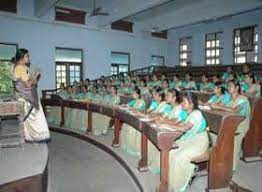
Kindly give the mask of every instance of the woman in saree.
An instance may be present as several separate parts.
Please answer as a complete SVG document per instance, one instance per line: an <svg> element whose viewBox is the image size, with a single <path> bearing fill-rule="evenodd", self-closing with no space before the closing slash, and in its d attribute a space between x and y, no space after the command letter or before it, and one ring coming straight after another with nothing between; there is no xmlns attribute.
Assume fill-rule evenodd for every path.
<svg viewBox="0 0 262 192"><path fill-rule="evenodd" d="M254 74L252 73L250 73L245 75L245 82L243 86L242 87L242 91L244 95L252 97L261 98L261 88L260 84L256 82L256 78Z"/></svg>
<svg viewBox="0 0 262 192"><path fill-rule="evenodd" d="M102 135L107 134L109 128L113 126L113 125L111 122L111 118L107 116L101 114L95 113L93 113L93 134L96 135ZM101 103L104 105L107 105L111 107L113 107L120 104L120 98L117 92L117 90L116 86L111 86L110 90L110 94L107 95L107 99L103 100L105 101Z"/></svg>
<svg viewBox="0 0 262 192"><path fill-rule="evenodd" d="M48 123L51 123L56 125L60 125L61 119L61 107L59 106L51 106L49 110L50 111L47 116L47 119ZM60 90L58 90L57 94L61 99L65 100L67 99L69 95L68 94L65 86L64 83L61 83L60 86Z"/></svg>
<svg viewBox="0 0 262 192"><path fill-rule="evenodd" d="M85 132L87 128L88 116L88 114L87 110L77 109L72 109L72 115L71 124L71 128L74 129L79 130L81 132ZM81 102L86 102L86 97L85 97L87 93L87 86L83 85L81 87L81 91L77 94L76 99L77 97L76 101Z"/></svg>
<svg viewBox="0 0 262 192"><path fill-rule="evenodd" d="M206 121L203 116L201 112L198 108L198 101L196 95L191 92L185 92L182 97L182 108L186 111L188 115L185 121L182 121L178 124L173 126L177 131L181 131L183 133L181 137L177 140L175 142L178 147L179 148L173 149L169 152L169 190L183 192L187 191L188 186L191 179L194 173L195 168L195 164L191 163L191 159L198 156L203 154L208 149L209 143L208 137L206 129Z"/></svg>
<svg viewBox="0 0 262 192"><path fill-rule="evenodd" d="M129 154L132 155L136 156L140 156L140 140L136 137L141 138L141 135L139 131L129 125L125 124L124 123L122 128L121 135L121 148ZM146 110L145 107L145 103L143 99L141 99L141 96L140 89L136 87L134 90L133 95L133 100L132 100L128 103L128 107L132 109L133 110L143 112ZM136 142L139 141L138 143Z"/></svg>
<svg viewBox="0 0 262 192"><path fill-rule="evenodd" d="M202 77L202 82L200 84L200 91L203 92L213 92L214 88L214 84L211 82L209 82L209 80L207 76L208 75L203 74Z"/></svg>
<svg viewBox="0 0 262 192"><path fill-rule="evenodd" d="M182 107L180 100L180 95L178 91L174 89L173 91L172 89L172 95L169 95L169 97L172 101L172 107L171 111L167 111L169 112L163 117L158 118L156 121L158 125L163 124L164 124L171 127L180 123L184 123L187 117L187 113ZM160 152L157 147L150 142L148 144L149 153L148 151L148 162L149 168L153 173L158 174L160 173Z"/></svg>
<svg viewBox="0 0 262 192"><path fill-rule="evenodd" d="M37 142L46 141L50 139L50 135L48 127L44 113L36 91L37 87L37 82L41 72L37 71L32 75L30 75L28 66L29 62L29 54L28 50L24 49L18 49L15 56L15 64L13 72L14 83L15 85L15 93L18 101L24 103L24 109L25 115L24 120L24 132L25 140L29 142Z"/></svg>
<svg viewBox="0 0 262 192"><path fill-rule="evenodd" d="M235 136L234 145L233 168L233 172L237 170L238 163L240 158L241 148L242 141L247 132L249 128L250 120L250 105L248 100L245 96L241 94L241 87L238 81L232 81L228 83L229 89L229 91L231 95L232 99L231 102L226 105L213 105L211 106L215 109L225 110L224 111L236 113L240 115L245 116L245 120L242 121L239 125L236 132L238 134ZM210 134L213 145L214 144L216 140L216 135L212 134Z"/></svg>
<svg viewBox="0 0 262 192"><path fill-rule="evenodd" d="M183 84L183 88L187 90L197 90L197 87L195 81L194 82L193 77L191 73L187 73L185 77L186 80Z"/></svg>
<svg viewBox="0 0 262 192"><path fill-rule="evenodd" d="M216 83L214 89L214 95L212 95L206 104L207 105L218 104L225 105L231 101L231 96L225 89L222 85L221 83ZM201 101L200 103L202 103Z"/></svg>
<svg viewBox="0 0 262 192"><path fill-rule="evenodd" d="M173 78L173 80L170 84L170 88L173 89L180 89L183 85L183 83L180 79L179 75L177 74L175 74Z"/></svg>

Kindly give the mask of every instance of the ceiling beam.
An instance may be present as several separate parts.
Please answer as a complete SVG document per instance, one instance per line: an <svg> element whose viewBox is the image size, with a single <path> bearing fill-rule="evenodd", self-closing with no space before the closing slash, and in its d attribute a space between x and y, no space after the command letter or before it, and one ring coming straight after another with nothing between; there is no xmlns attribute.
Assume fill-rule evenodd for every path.
<svg viewBox="0 0 262 192"><path fill-rule="evenodd" d="M152 8L160 5L167 2L172 1L170 0L142 0L144 1L138 0L124 0L126 1L120 0L114 0L110 1L106 0L99 0L99 5L103 6L103 9L110 13L110 15L106 17L103 16L97 17L97 23L99 27L102 27L107 26L116 21L127 18L128 17Z"/></svg>
<svg viewBox="0 0 262 192"><path fill-rule="evenodd" d="M35 0L35 7L34 5L35 11L35 16L37 17L41 17L45 15L49 10L57 4L60 0Z"/></svg>
<svg viewBox="0 0 262 192"><path fill-rule="evenodd" d="M169 13L160 15L156 17L151 17L137 23L143 26L145 30L150 30L154 27L158 27L161 30L165 30L169 29L199 22L203 22L220 18L229 15L233 15L248 10L257 8L262 6L262 1L252 0L247 1L245 0L218 0L220 1L214 0L202 0L191 4L181 9L175 10Z"/></svg>

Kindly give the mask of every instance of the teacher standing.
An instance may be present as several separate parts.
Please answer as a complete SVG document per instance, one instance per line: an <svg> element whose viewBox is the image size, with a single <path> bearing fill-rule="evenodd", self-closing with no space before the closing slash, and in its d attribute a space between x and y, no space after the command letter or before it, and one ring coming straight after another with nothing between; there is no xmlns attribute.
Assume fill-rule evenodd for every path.
<svg viewBox="0 0 262 192"><path fill-rule="evenodd" d="M37 142L46 141L50 139L50 135L48 127L43 110L38 98L37 91L37 83L40 76L40 70L36 71L30 75L29 68L29 61L30 63L29 55L29 51L25 49L18 49L15 56L15 64L13 72L13 77L15 88L15 93L18 100L24 104L25 117L23 118L24 124L24 132L25 140L29 142Z"/></svg>

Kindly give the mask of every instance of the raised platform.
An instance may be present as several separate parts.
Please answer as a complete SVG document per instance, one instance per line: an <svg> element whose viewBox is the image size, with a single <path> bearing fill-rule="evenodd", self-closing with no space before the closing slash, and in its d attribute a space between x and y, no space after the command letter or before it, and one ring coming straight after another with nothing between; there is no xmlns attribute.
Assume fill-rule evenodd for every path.
<svg viewBox="0 0 262 192"><path fill-rule="evenodd" d="M45 192L47 188L47 178L48 156L48 148L45 143L39 144L30 144L26 143L20 146L11 148L0 148L0 191L6 191L4 192L15 191L38 192ZM18 126L11 120L4 120L9 122L7 123L11 126Z"/></svg>

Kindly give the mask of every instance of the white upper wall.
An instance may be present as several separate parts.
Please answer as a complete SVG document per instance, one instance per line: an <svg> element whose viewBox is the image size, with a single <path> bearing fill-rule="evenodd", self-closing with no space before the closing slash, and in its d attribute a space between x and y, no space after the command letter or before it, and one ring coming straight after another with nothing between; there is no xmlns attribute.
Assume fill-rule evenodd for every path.
<svg viewBox="0 0 262 192"><path fill-rule="evenodd" d="M221 42L223 48L221 51L223 64L233 64L233 30L237 28L254 25L258 25L258 58L258 62L262 62L262 51L261 47L262 43L262 8L257 10L238 15L223 20L210 22L208 23L203 23L195 25L191 25L180 28L169 30L168 43L168 55L167 64L171 66L175 65L179 65L179 39L185 37L192 36L192 65L203 65L205 62L205 34L209 33L221 31L223 32Z"/></svg>
<svg viewBox="0 0 262 192"><path fill-rule="evenodd" d="M150 63L151 55L159 55L167 57L167 40L157 38L140 36L139 34L132 34L124 32L110 30L90 29L87 26L63 23L53 21L53 9L46 15L39 19L31 17L33 7L24 7L20 0L18 8L18 15L0 12L0 25L2 26L0 32L0 42L4 42L17 43L20 48L27 48L30 52L31 62L33 67L40 66L43 74L40 83L40 89L53 88L55 87L55 47L75 48L79 48L83 50L84 62L83 60L84 78L96 78L102 75L110 75L110 57L111 51L129 52L131 56L131 69L135 69L148 66Z"/></svg>

